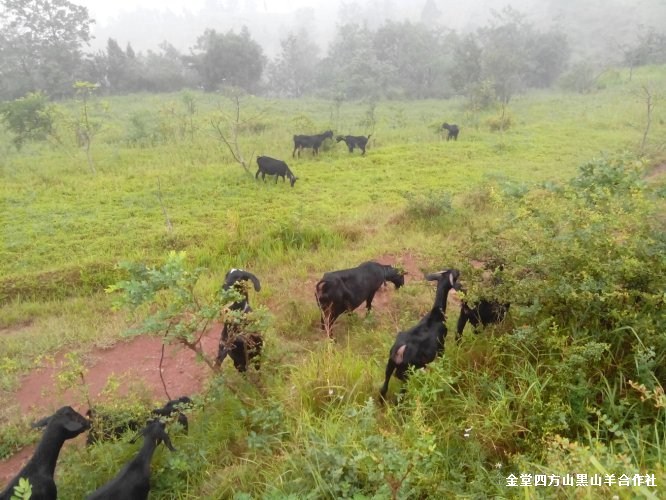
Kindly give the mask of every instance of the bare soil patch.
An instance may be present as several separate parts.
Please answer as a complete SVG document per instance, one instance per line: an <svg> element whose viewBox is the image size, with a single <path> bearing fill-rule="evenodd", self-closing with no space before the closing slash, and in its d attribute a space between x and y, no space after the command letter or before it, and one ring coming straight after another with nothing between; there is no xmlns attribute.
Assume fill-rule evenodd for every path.
<svg viewBox="0 0 666 500"><path fill-rule="evenodd" d="M120 382L116 394L120 396L139 393L148 395L161 404L167 400L160 377L159 366L162 348L162 338L154 336L140 336L105 349L96 349L85 355L85 363L88 370L85 376L92 403L99 403L102 399L100 394L111 377ZM25 376L13 399L22 414L33 415L37 418L49 415L62 406L68 405L83 413L88 409L83 391L73 390L59 391L56 376L66 368L64 353L59 353L54 363L37 369ZM206 364L197 361L195 353L179 345L166 345L162 367L163 376L169 394L172 398L199 393L212 373ZM14 476L32 455L35 446L28 446L0 463L0 484L5 483ZM204 351L211 356L216 356L221 325L214 325L201 339Z"/></svg>
<svg viewBox="0 0 666 500"><path fill-rule="evenodd" d="M0 461L0 490L2 490L7 483L14 477L31 457L36 447L35 445L31 446L28 446L22 449L4 461Z"/></svg>
<svg viewBox="0 0 666 500"><path fill-rule="evenodd" d="M85 378L92 401L96 402L111 376L121 381L118 392L122 396L127 394L132 388L145 388L158 402L166 398L160 377L159 366L163 342L161 337L151 336L140 336L125 342L118 343L107 349L95 349L85 356L87 371ZM65 404L76 408L87 403L80 391L68 390L59 392L57 384L57 374L66 369L64 355L60 354L52 365L37 369L24 377L16 394L16 400L22 413L49 412L54 411ZM191 394L200 391L211 370L204 364L197 362L195 353L179 345L166 345L162 367L162 373L167 389L172 397ZM203 351L215 356L221 327L217 324L202 337Z"/></svg>

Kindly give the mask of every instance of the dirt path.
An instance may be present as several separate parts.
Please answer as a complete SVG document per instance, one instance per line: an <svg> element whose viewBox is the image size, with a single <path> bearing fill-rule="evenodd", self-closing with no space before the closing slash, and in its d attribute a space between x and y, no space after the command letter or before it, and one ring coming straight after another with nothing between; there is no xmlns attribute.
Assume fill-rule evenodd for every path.
<svg viewBox="0 0 666 500"><path fill-rule="evenodd" d="M131 391L146 393L158 402L167 400L160 377L159 370L162 342L161 337L141 336L125 342L120 342L107 349L96 349L85 355L85 363L88 370L86 378L92 402L99 402L101 392L111 377L119 381L118 394L122 396ZM46 416L64 405L70 405L82 414L89 408L81 391L69 390L63 392L58 390L56 377L63 369L64 354L59 354L52 366L42 367L26 375L15 395L15 400L19 411L23 414ZM163 376L171 398L200 393L211 374L210 369L203 362L197 362L194 352L179 346L171 345L165 347L163 366ZM16 474L33 453L34 445L21 450L6 460L0 461L0 485L4 484ZM203 350L213 357L216 353L221 325L215 325L202 339Z"/></svg>

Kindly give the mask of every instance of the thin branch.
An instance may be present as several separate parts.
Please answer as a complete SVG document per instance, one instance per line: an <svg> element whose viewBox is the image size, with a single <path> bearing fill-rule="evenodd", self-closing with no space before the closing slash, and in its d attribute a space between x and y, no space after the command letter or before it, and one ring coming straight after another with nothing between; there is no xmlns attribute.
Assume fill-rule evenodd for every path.
<svg viewBox="0 0 666 500"><path fill-rule="evenodd" d="M315 297L323 319L323 324L326 335L330 340L332 337L332 326L330 322L332 311L329 307L328 313L325 312L320 302L319 297L315 291Z"/></svg>
<svg viewBox="0 0 666 500"><path fill-rule="evenodd" d="M249 169L241 153L238 145L237 136L237 131L236 126L232 127L233 131L233 143L229 140L222 129L220 125L220 121L215 122L212 118L210 121L212 126L217 132L223 142L227 147L229 151L237 163L238 163L243 167L246 172L250 173Z"/></svg>
<svg viewBox="0 0 666 500"><path fill-rule="evenodd" d="M169 394L163 374L163 364L166 344L163 341L161 349L161 353L159 365L159 371L160 377L164 391L167 397L167 401L172 399L170 395Z"/></svg>
<svg viewBox="0 0 666 500"><path fill-rule="evenodd" d="M647 113L647 120L646 127L644 131L642 140L641 145L641 153L644 153L646 143L652 120L652 111L654 108L654 103L652 100L653 97L647 85L643 85L642 88L646 101Z"/></svg>
<svg viewBox="0 0 666 500"><path fill-rule="evenodd" d="M171 233L173 230L173 226L168 215L165 207L163 203L162 195L161 190L161 184L159 176L157 177L158 185L158 199L162 209L165 219L168 232Z"/></svg>

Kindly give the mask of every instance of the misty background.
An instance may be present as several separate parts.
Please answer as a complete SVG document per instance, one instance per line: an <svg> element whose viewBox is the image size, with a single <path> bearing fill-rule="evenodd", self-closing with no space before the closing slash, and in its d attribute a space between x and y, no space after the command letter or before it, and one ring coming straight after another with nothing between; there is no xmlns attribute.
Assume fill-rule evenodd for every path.
<svg viewBox="0 0 666 500"><path fill-rule="evenodd" d="M509 6L525 14L528 21L543 29L557 28L565 32L584 54L599 50L609 55L623 43L631 41L642 27L652 26L663 31L666 23L666 2L662 0L426 0L378 0L362 1L326 0L197 0L186 2L173 0L137 3L123 0L111 3L95 0L75 2L88 8L91 15L97 22L92 32L96 38L91 44L93 48L103 49L109 36L123 44L130 43L138 50L155 49L166 39L180 51L187 51L206 28L213 28L222 32L247 26L252 36L271 58L279 53L281 39L291 31L307 30L322 50L326 49L335 35L337 26L349 23L364 24L374 30L389 21L405 21L418 22L463 33L472 32L490 21L493 10L499 11Z"/></svg>
<svg viewBox="0 0 666 500"><path fill-rule="evenodd" d="M0 0L0 100L12 100L38 90L55 99L72 96L76 80L95 83L100 94L121 94L133 92L167 92L190 88L214 91L233 86L255 94L277 97L313 96L336 99L386 98L393 99L449 98L460 94L479 106L498 101L505 103L524 89L560 86L583 93L593 89L599 76L609 67L666 63L666 0L477 0L473 1L433 0L316 1L244 0L143 1L140 6L127 0L112 3L89 0Z"/></svg>

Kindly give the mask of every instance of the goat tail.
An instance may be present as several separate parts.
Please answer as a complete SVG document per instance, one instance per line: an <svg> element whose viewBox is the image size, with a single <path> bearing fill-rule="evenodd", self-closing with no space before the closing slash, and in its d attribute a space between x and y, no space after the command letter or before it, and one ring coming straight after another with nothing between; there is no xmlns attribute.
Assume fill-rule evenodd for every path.
<svg viewBox="0 0 666 500"><path fill-rule="evenodd" d="M317 298L319 299L325 293L324 286L328 283L327 281L322 279L315 285L316 293Z"/></svg>
<svg viewBox="0 0 666 500"><path fill-rule="evenodd" d="M320 280L315 286L315 291L314 295L318 306L323 315L324 311L321 301L325 293L324 286L327 282L324 280Z"/></svg>

